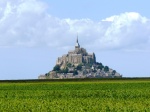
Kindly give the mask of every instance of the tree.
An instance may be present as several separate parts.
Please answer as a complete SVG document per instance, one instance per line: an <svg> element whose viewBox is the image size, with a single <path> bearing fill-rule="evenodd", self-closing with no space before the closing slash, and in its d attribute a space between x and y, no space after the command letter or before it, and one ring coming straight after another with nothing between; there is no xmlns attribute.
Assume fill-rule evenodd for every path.
<svg viewBox="0 0 150 112"><path fill-rule="evenodd" d="M108 72L109 71L109 67L107 66L105 66L104 69L105 72Z"/></svg>
<svg viewBox="0 0 150 112"><path fill-rule="evenodd" d="M104 67L102 63L96 62L97 66L98 69L102 70Z"/></svg>
<svg viewBox="0 0 150 112"><path fill-rule="evenodd" d="M68 73L68 67L64 68L62 71L61 69L61 73Z"/></svg>
<svg viewBox="0 0 150 112"><path fill-rule="evenodd" d="M71 67L73 65L71 63L67 63L67 67Z"/></svg>
<svg viewBox="0 0 150 112"><path fill-rule="evenodd" d="M49 73L46 73L45 76L49 76Z"/></svg>
<svg viewBox="0 0 150 112"><path fill-rule="evenodd" d="M73 75L78 75L78 74L77 70L74 70L73 73Z"/></svg>
<svg viewBox="0 0 150 112"><path fill-rule="evenodd" d="M55 71L59 72L60 70L60 65L55 65L53 69L53 71Z"/></svg>
<svg viewBox="0 0 150 112"><path fill-rule="evenodd" d="M100 63L98 62L95 63L98 65L104 66L103 65L100 61Z"/></svg>
<svg viewBox="0 0 150 112"><path fill-rule="evenodd" d="M79 64L76 68L77 70L81 70L82 68L82 64Z"/></svg>
<svg viewBox="0 0 150 112"><path fill-rule="evenodd" d="M85 66L90 68L91 66L92 68L92 64L90 63L85 63Z"/></svg>
<svg viewBox="0 0 150 112"><path fill-rule="evenodd" d="M112 73L112 75L115 75L116 74L116 70L113 70Z"/></svg>
<svg viewBox="0 0 150 112"><path fill-rule="evenodd" d="M98 67L97 68L101 70L105 67L102 65L98 65Z"/></svg>

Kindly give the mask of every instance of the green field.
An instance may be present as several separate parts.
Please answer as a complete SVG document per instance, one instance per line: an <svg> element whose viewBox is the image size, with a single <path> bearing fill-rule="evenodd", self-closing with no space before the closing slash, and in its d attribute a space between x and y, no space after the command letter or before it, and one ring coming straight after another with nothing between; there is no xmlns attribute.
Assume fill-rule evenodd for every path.
<svg viewBox="0 0 150 112"><path fill-rule="evenodd" d="M89 79L85 80L59 80L33 81L0 81L0 112L23 112L21 111L28 112L57 112L61 111L68 112L107 112L111 111L114 112L123 112L121 111L130 112L150 112L150 79Z"/></svg>

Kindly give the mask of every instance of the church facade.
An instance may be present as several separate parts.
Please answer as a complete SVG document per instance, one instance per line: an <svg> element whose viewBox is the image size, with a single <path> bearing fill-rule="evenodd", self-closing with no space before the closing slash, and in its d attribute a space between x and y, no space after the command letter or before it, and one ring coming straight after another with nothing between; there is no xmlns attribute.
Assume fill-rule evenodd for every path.
<svg viewBox="0 0 150 112"><path fill-rule="evenodd" d="M86 50L86 49L80 47L80 45L78 41L78 36L76 41L75 48L75 49L68 52L69 53L62 56L63 57L58 57L57 61L56 62L57 65L61 65L65 64L70 63L74 65L77 65L83 63L92 64L96 63L96 58L94 53L88 53Z"/></svg>

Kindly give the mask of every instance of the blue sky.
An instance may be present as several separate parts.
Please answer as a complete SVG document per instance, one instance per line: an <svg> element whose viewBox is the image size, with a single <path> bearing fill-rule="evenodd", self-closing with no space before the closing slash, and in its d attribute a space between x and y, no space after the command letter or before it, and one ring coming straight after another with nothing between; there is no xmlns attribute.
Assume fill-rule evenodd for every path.
<svg viewBox="0 0 150 112"><path fill-rule="evenodd" d="M150 59L149 61L150 53L150 25L149 4L150 4L148 0L139 1L133 0L121 0L123 1L115 0L112 1L108 0L62 0L64 1L56 0L1 0L0 3L0 80L7 79L33 79L37 78L41 74L43 74L51 70L55 64L57 57L67 53L68 50L74 49L77 32L79 36L79 42L82 47L86 48L88 52L95 52L98 61L114 69L120 73L125 77L150 77L150 71L147 69L150 65Z"/></svg>
<svg viewBox="0 0 150 112"><path fill-rule="evenodd" d="M141 1L141 0L121 0L122 1L116 0L111 1L109 0L71 0L62 0L64 1L56 0L46 0L49 6L49 11L51 14L60 18L70 18L75 19L90 18L90 19L98 21L102 19L106 18L110 16L115 15L126 12L137 12L147 17L150 17L150 16L148 13L149 5L150 1L146 0Z"/></svg>

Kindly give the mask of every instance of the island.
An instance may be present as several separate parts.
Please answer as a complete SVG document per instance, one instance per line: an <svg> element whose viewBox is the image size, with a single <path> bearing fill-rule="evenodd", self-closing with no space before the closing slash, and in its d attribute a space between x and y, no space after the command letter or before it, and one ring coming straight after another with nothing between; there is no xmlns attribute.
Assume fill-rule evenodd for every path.
<svg viewBox="0 0 150 112"><path fill-rule="evenodd" d="M112 69L107 66L105 66L101 63L100 62L96 62L96 58L95 53L88 53L85 48L80 47L80 45L78 41L78 35L77 38L75 45L75 49L73 50L68 51L68 53L63 55L62 56L57 58L56 63L56 64L53 68L53 70L41 75L39 75L38 79L58 79L75 78L115 78L122 77L122 75L117 72L118 71Z"/></svg>

